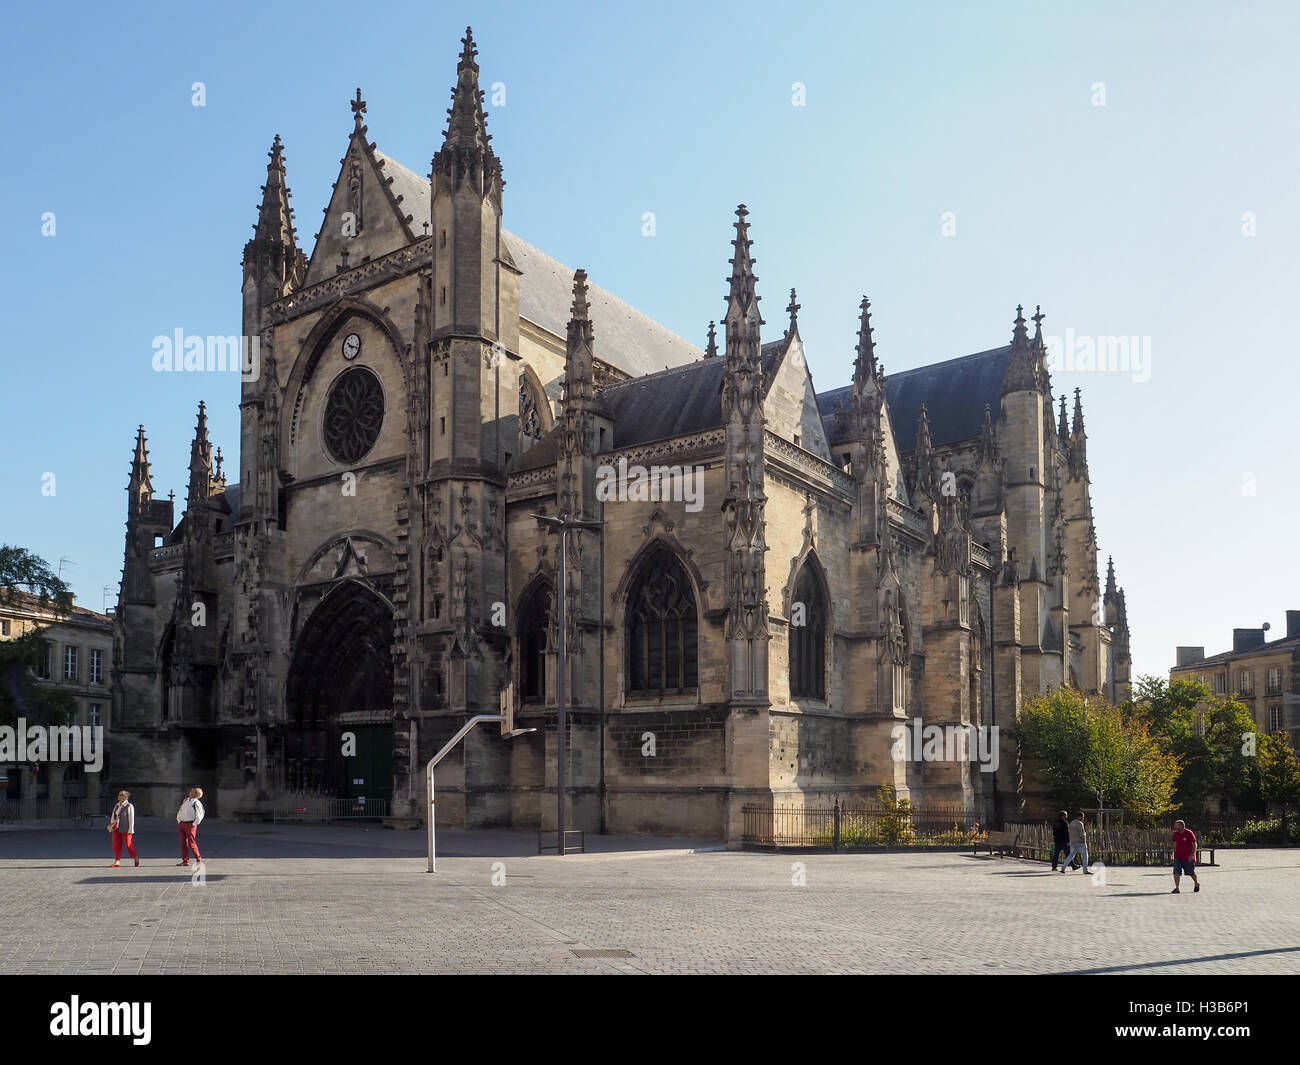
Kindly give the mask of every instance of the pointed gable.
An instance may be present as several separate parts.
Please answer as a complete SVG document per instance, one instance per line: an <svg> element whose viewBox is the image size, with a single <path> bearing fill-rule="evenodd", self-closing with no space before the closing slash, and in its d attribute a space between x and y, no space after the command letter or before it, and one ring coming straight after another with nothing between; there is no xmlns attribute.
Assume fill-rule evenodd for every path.
<svg viewBox="0 0 1300 1065"><path fill-rule="evenodd" d="M305 284L313 284L335 275L346 251L350 266L390 253L412 242L416 237L413 212L419 210L427 222L429 206L419 202L428 199L427 182L421 195L418 186L402 174L403 189L393 190L398 178L387 173L387 162L366 139L367 129L360 121L365 108L358 89L358 98L353 105L356 121L310 261Z"/></svg>

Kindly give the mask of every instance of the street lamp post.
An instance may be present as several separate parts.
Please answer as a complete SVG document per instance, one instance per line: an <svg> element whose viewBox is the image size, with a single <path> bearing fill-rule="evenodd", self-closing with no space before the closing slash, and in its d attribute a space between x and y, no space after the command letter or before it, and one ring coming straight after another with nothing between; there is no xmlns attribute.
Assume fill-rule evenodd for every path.
<svg viewBox="0 0 1300 1065"><path fill-rule="evenodd" d="M556 597L558 602L557 621L559 641L557 672L557 855L565 855L567 730L567 621L566 614L567 534L570 529L599 531L605 523L571 518L567 513L560 516L533 514L539 523L559 532L560 540L558 575Z"/></svg>

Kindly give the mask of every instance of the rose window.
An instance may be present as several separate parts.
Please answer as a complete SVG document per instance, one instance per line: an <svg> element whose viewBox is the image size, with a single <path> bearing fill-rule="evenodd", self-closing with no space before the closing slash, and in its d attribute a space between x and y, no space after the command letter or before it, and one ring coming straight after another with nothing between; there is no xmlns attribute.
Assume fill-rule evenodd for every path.
<svg viewBox="0 0 1300 1065"><path fill-rule="evenodd" d="M365 368L355 367L346 371L335 381L327 400L324 421L324 433L326 446L334 459L343 464L355 463L371 450L377 438L383 421L384 403L381 385L377 377Z"/></svg>

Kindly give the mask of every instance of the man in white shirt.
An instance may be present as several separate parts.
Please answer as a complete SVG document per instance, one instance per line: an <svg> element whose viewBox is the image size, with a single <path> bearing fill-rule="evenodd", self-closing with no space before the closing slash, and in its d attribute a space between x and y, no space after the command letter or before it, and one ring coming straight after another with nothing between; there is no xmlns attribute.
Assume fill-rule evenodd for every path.
<svg viewBox="0 0 1300 1065"><path fill-rule="evenodd" d="M203 805L200 801L203 793L201 788L190 788L188 796L182 803L177 814L177 818L182 860L176 865L189 867L189 857L192 850L196 864L203 861L196 842L196 831L205 814Z"/></svg>

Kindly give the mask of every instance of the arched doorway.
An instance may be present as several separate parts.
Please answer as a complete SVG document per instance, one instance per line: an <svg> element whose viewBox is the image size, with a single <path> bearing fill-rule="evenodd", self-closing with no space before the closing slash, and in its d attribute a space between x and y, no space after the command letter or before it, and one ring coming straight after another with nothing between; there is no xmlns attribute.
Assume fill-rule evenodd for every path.
<svg viewBox="0 0 1300 1065"><path fill-rule="evenodd" d="M389 801L392 789L392 662L393 620L391 604L371 588L357 581L345 581L331 589L311 614L295 643L287 684L287 726L284 747L284 782L287 790L325 792L341 798ZM344 732L354 733L356 746L350 755L344 755Z"/></svg>

